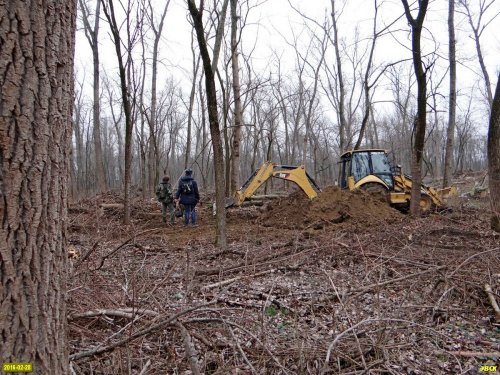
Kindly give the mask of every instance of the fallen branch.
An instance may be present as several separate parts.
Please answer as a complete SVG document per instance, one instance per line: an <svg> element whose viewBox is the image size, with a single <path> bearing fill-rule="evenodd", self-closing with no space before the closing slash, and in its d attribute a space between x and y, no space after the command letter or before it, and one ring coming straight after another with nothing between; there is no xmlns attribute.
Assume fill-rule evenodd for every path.
<svg viewBox="0 0 500 375"><path fill-rule="evenodd" d="M254 274L250 275L244 275L232 278L215 283L204 286L200 289L204 290L208 290L214 288L223 286L228 285L236 281L247 278L251 278L275 272L275 269L271 269Z"/></svg>
<svg viewBox="0 0 500 375"><path fill-rule="evenodd" d="M81 313L72 314L68 315L68 320L73 320L81 318L86 318L105 315L108 316L113 316L130 319L133 319L136 315L141 314L152 316L156 316L159 314L155 311L151 310L143 310L131 308L127 308L123 309L99 309L88 311Z"/></svg>
<svg viewBox="0 0 500 375"><path fill-rule="evenodd" d="M99 206L102 210L107 209L123 209L124 207L125 206L121 203L103 203Z"/></svg>
<svg viewBox="0 0 500 375"><path fill-rule="evenodd" d="M451 277L464 265L469 261L475 257L481 255L491 252L498 251L500 251L500 247L496 247L498 248L491 249L474 254L469 257L462 262L453 272L448 275L447 276L447 277Z"/></svg>
<svg viewBox="0 0 500 375"><path fill-rule="evenodd" d="M254 267L258 265L262 262L265 262L272 259L276 258L276 254L270 254L270 255L263 257L252 263L242 262L236 265L226 268L227 269L215 268L201 269L195 270L195 276L204 276L215 275L223 273L228 273L242 268L249 267ZM292 250L293 249L289 249L280 256L285 256L289 255Z"/></svg>
<svg viewBox="0 0 500 375"><path fill-rule="evenodd" d="M490 302L495 313L496 321L499 322L500 322L500 309L496 301L494 294L490 285L489 284L485 284L484 289L488 296Z"/></svg>
<svg viewBox="0 0 500 375"><path fill-rule="evenodd" d="M258 373L249 360L246 355L242 347L241 346L239 341L234 333L233 328L232 330L231 325L227 324L226 323L229 332L230 332L232 338L238 349L244 360L247 364L251 370L252 374L256 374Z"/></svg>
<svg viewBox="0 0 500 375"><path fill-rule="evenodd" d="M77 260L74 265L74 269L78 268L98 247L99 241L98 239L94 244L81 258Z"/></svg>
<svg viewBox="0 0 500 375"><path fill-rule="evenodd" d="M201 375L198 362L198 355L192 341L189 333L183 324L177 321L176 326L180 329L182 337L187 358L193 375Z"/></svg>
<svg viewBox="0 0 500 375"><path fill-rule="evenodd" d="M434 354L437 355L441 355L446 354L465 357L478 357L495 358L499 358L500 356L500 352L484 352L464 351L435 351Z"/></svg>
<svg viewBox="0 0 500 375"><path fill-rule="evenodd" d="M160 329L170 324L180 317L186 314L204 307L206 307L214 304L218 301L215 298L213 301L203 304L192 307L181 311L169 317L166 317L157 323L153 324L149 327L138 331L125 338L105 347L99 346L95 348L81 352L73 354L69 356L70 361L75 361L83 358L97 355L114 350L116 348L124 345L140 337L144 336Z"/></svg>
<svg viewBox="0 0 500 375"><path fill-rule="evenodd" d="M139 374L140 375L145 375L148 369L151 364L151 359L148 359L148 360L143 368Z"/></svg>
<svg viewBox="0 0 500 375"><path fill-rule="evenodd" d="M445 268L447 267L445 266L439 266L441 267L437 267L419 272L407 275L399 278L393 279L388 280L383 282L373 284L357 289L352 290L348 293L351 294L356 293L353 298L354 298L368 291L369 290L397 282L418 276L427 273Z"/></svg>
<svg viewBox="0 0 500 375"><path fill-rule="evenodd" d="M94 271L99 270L103 265L105 260L114 254L119 250L124 247L136 238L145 234L149 234L160 231L164 230L164 228L152 228L154 229L149 229L139 233L135 234L128 239L116 248L107 254L102 257L101 259L98 267L94 269Z"/></svg>
<svg viewBox="0 0 500 375"><path fill-rule="evenodd" d="M260 344L262 348L266 351L279 367L283 370L285 374L289 371L281 364L279 360L265 344L262 340L250 331L244 327L238 324L231 321L220 318L194 318L183 322L186 324L189 323L209 323L218 322L235 327L246 333L251 337L258 343Z"/></svg>
<svg viewBox="0 0 500 375"><path fill-rule="evenodd" d="M416 266L421 267L436 267L436 265L432 264L419 262L408 259L400 258L398 258L394 256L385 256L380 254L372 253L366 253L366 251L363 255L367 257L377 258L384 259L396 262L397 263L407 264Z"/></svg>
<svg viewBox="0 0 500 375"><path fill-rule="evenodd" d="M347 329L337 335L330 345L329 345L325 359L325 363L323 368L321 372L322 374L326 372L328 372L328 364L330 361L331 352L343 336L354 330L361 325L375 321L377 321L373 319L369 318L361 321L353 325Z"/></svg>
<svg viewBox="0 0 500 375"><path fill-rule="evenodd" d="M233 272L237 271L241 269L252 267L256 268L275 263L283 263L287 258L299 256L312 251L316 251L328 249L332 249L332 245L326 246L314 246L306 247L302 248L300 252L292 252L296 249L289 249L278 255L273 253L267 256L261 258L251 263L242 262L242 263L229 267L225 269L217 268L213 268L198 270L195 271L195 276L207 275L216 275L222 273L226 273ZM287 243L282 246L284 247L290 245Z"/></svg>

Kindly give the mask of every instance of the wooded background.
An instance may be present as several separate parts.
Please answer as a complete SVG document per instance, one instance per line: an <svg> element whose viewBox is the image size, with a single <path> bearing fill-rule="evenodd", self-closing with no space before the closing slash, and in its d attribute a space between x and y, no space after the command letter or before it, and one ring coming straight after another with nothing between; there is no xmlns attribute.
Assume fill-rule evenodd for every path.
<svg viewBox="0 0 500 375"><path fill-rule="evenodd" d="M264 17L262 13L274 7L253 0L237 1L222 0L204 3L203 19L217 90L218 116L221 133L227 196L265 160L287 165L305 164L307 170L322 185L333 184L337 178L339 156L345 150L356 147L384 148L393 151L393 161L410 174L415 120L417 112L417 79L413 68L411 31L402 3L381 1L362 2L363 12L357 11L361 3L334 0L318 3L318 9L311 10L299 1L280 2L281 18ZM213 152L209 128L203 68L194 30L190 39L179 35L179 24L191 22L184 1L133 0L128 2L79 0L77 40L77 61L85 61L85 66L77 66L73 148L72 195L74 199L109 189L122 189L129 172L131 186L150 197L163 172L178 178L186 167L193 168L202 190L214 190ZM500 7L495 1L460 1L430 1L421 36L422 66L427 86L425 144L423 155L422 177L443 178L447 151L449 155L449 174L444 176L447 184L450 174L487 168L486 135L494 85L490 78L497 68L498 47L491 48ZM190 52L189 65L171 66L172 53L182 55L181 40L191 41L183 50ZM272 35L275 43L266 48L266 36ZM180 14L187 16L180 20L169 17L170 13ZM418 5L410 5L409 9L416 17ZM292 21L282 24L286 14Z"/></svg>

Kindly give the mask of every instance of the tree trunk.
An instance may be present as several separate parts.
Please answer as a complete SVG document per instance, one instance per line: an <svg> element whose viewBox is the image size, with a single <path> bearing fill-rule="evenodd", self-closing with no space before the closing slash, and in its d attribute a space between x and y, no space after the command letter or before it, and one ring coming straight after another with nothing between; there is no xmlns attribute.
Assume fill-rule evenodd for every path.
<svg viewBox="0 0 500 375"><path fill-rule="evenodd" d="M47 0L43 2L4 2L0 9L0 101L1 105L0 124L0 353L0 363L19 362L32 362L35 374L69 374L66 325L66 258L67 188L69 183L71 127L73 104L73 78L74 35L76 23L76 1Z"/></svg>
<svg viewBox="0 0 500 375"><path fill-rule="evenodd" d="M76 165L76 172L74 176L75 178L74 184L77 195L79 195L83 192L84 180L84 142L82 118L82 113L83 103L81 98L82 94L80 91L75 99L74 108L74 115L73 130L75 138L75 149L76 155L73 154Z"/></svg>
<svg viewBox="0 0 500 375"><path fill-rule="evenodd" d="M494 99L493 97L488 135L488 165L489 183L491 206L492 211L491 224L492 229L500 233L500 75L499 73Z"/></svg>
<svg viewBox="0 0 500 375"><path fill-rule="evenodd" d="M371 75L371 70L373 59L376 43L378 37L377 26L378 4L376 0L374 2L375 9L374 11L373 32L372 41L368 60L364 76L363 84L364 90L364 111L361 125L359 133L358 139L354 147L356 150L360 148L363 140L365 131L370 117L370 112L372 104L371 101L370 92L371 86L369 82L369 79Z"/></svg>
<svg viewBox="0 0 500 375"><path fill-rule="evenodd" d="M218 60L220 52L222 40L224 35L225 22L227 10L227 5L228 7L229 0L224 0L220 14L219 22L217 26L217 31L216 31L214 47L213 52L213 58L211 63L211 67L214 74L217 70ZM203 6L200 7L203 8Z"/></svg>
<svg viewBox="0 0 500 375"><path fill-rule="evenodd" d="M82 17L86 36L92 51L93 65L93 137L94 145L97 192L104 192L107 188L101 138L100 119L100 79L99 56L99 43L98 39L100 14L100 0L96 1L96 5L94 17L94 28L91 27L89 17L90 13L83 0L80 0L80 7L82 11Z"/></svg>
<svg viewBox="0 0 500 375"><path fill-rule="evenodd" d="M159 182L159 177L160 161L158 155L158 147L159 149L157 133L158 129L157 122L157 83L158 65L159 43L161 37L166 14L171 0L167 0L163 9L158 27L155 25L154 18L155 12L151 0L148 4L150 13L149 14L150 23L154 34L153 52L152 59L151 95L151 108L149 125L150 131L149 160L149 175L148 188L150 193L153 193L155 188Z"/></svg>
<svg viewBox="0 0 500 375"><path fill-rule="evenodd" d="M237 14L237 0L231 0L231 53L233 93L234 97L234 129L232 147L232 159L230 185L230 192L234 192L239 188L240 182L240 146L241 138L242 116L239 70L238 52L237 33L237 26L239 18Z"/></svg>
<svg viewBox="0 0 500 375"><path fill-rule="evenodd" d="M345 89L343 76L342 69L342 62L340 54L339 41L337 23L337 16L335 13L335 0L331 0L332 9L331 18L332 16L333 36L333 40L334 46L337 65L337 77L338 81L339 101L338 115L339 117L339 143L340 153L343 153L349 144L346 140L347 121L345 117Z"/></svg>
<svg viewBox="0 0 500 375"><path fill-rule="evenodd" d="M118 61L123 110L125 117L125 143L124 156L125 160L124 173L124 224L130 224L130 191L131 175L132 153L132 135L133 131L132 108L129 97L125 66L123 60L123 56L121 50L121 45L122 41L120 35L120 28L115 18L114 5L112 0L107 0L108 6L104 6L104 12L109 23L114 42L117 59ZM130 54L131 50L126 52ZM101 0L105 5L104 0Z"/></svg>
<svg viewBox="0 0 500 375"><path fill-rule="evenodd" d="M226 223L224 199L225 186L224 175L224 161L222 144L218 118L217 98L215 84L214 73L212 69L204 31L202 18L203 10L203 2L202 0L200 10L197 9L194 0L187 0L189 9L197 36L199 46L204 68L205 76L206 92L210 131L212 140L212 144L214 155L214 167L216 194L216 246L223 248L227 246L226 229Z"/></svg>
<svg viewBox="0 0 500 375"><path fill-rule="evenodd" d="M444 170L443 177L443 187L446 187L450 185L452 170L452 165L454 149L454 139L456 116L456 55L455 51L456 43L455 39L454 14L455 0L449 0L448 24L449 40L449 53L450 75L449 100L449 105L448 122L446 143L445 150Z"/></svg>
<svg viewBox="0 0 500 375"><path fill-rule="evenodd" d="M419 11L416 19L413 18L407 0L402 0L405 10L406 17L412 29L412 52L414 67L417 83L417 114L414 123L414 133L415 135L412 153L412 163L411 167L412 173L412 186L410 208L410 212L412 216L420 216L420 207L422 163L425 140L426 120L426 71L424 70L421 52L421 35L428 4L428 0L421 0L419 3Z"/></svg>
<svg viewBox="0 0 500 375"><path fill-rule="evenodd" d="M93 74L93 133L96 163L96 175L98 191L102 192L107 190L107 186L104 163L101 138L100 115L100 79L99 60L98 37L100 13L100 1L96 1L96 5L94 30L92 36Z"/></svg>
<svg viewBox="0 0 500 375"><path fill-rule="evenodd" d="M198 70L199 69L200 57L196 57L194 46L193 35L191 38L191 50L193 58L193 78L192 85L190 93L190 97L188 111L187 133L186 152L184 164L184 168L187 169L189 165L189 161L191 150L191 133L193 114L194 102L196 93L196 89Z"/></svg>

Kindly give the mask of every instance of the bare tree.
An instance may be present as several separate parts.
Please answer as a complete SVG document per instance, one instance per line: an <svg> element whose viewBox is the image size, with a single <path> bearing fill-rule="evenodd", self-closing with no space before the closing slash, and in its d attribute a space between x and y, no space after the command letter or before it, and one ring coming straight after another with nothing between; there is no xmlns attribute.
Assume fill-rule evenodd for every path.
<svg viewBox="0 0 500 375"><path fill-rule="evenodd" d="M79 82L79 87L75 89L74 111L73 132L75 139L75 149L73 157L76 164L75 168L76 170L73 176L74 180L73 183L77 194L82 193L85 181L84 156L84 123L85 111L83 97L83 84Z"/></svg>
<svg viewBox="0 0 500 375"><path fill-rule="evenodd" d="M99 33L100 8L101 0L96 0L94 16L94 23L93 28L90 23L90 12L88 8L87 2L83 0L79 0L80 7L85 31L85 35L92 51L93 65L93 136L94 144L97 190L100 192L105 191L107 187L101 139L100 112L100 78L99 55L99 41L98 37Z"/></svg>
<svg viewBox="0 0 500 375"><path fill-rule="evenodd" d="M224 34L225 23L228 4L230 0L224 0L222 6L221 13L217 13L218 19L216 30L215 40L213 52L213 57L211 65L213 71L215 75L217 69L218 61L221 48L222 41ZM215 8L214 11L218 11Z"/></svg>
<svg viewBox="0 0 500 375"><path fill-rule="evenodd" d="M231 0L230 4L231 16L231 56L232 78L234 101L234 127L232 147L230 188L230 192L234 192L239 188L240 166L240 152L241 130L243 120L242 115L239 69L238 50L238 25L239 17L237 13L237 0Z"/></svg>
<svg viewBox="0 0 500 375"><path fill-rule="evenodd" d="M455 5L455 0L449 0L448 17L449 62L450 79L449 96L448 121L444 164L443 183L443 187L450 185L453 157L455 132L457 95L456 94L456 46L454 21Z"/></svg>
<svg viewBox="0 0 500 375"><path fill-rule="evenodd" d="M483 18L488 9L494 4L496 0L477 0L479 7L479 13L475 21L472 13L469 0L459 0L460 5L464 8L464 12L470 25L474 35L474 39L478 61L483 75L484 81L488 104L488 108L492 106L493 97L490 78L485 64L482 50L480 42L480 38L486 27L499 15L497 13L483 24Z"/></svg>
<svg viewBox="0 0 500 375"><path fill-rule="evenodd" d="M130 80L130 73L132 61L132 49L137 29L131 30L132 18L132 8L133 2L128 2L125 12L126 21L127 39L124 43L120 34L121 25L117 21L115 14L114 4L113 0L101 0L104 12L109 24L114 43L118 63L121 91L122 102L125 119L125 146L124 151L125 155L124 182L124 224L130 224L130 192L132 156L132 139L134 123L133 117L133 113L135 105L135 100L132 96L132 91ZM124 56L122 53L122 42L126 47L126 61L124 61ZM140 21L136 20L136 27L139 27Z"/></svg>
<svg viewBox="0 0 500 375"><path fill-rule="evenodd" d="M224 160L221 136L220 132L218 115L217 98L214 75L205 37L205 33L202 19L204 7L204 0L201 0L199 10L193 0L187 0L189 10L197 36L200 52L204 66L206 95L212 144L214 155L214 165L216 196L216 244L218 247L225 248L227 244L226 231L226 222L224 200L225 202Z"/></svg>
<svg viewBox="0 0 500 375"><path fill-rule="evenodd" d="M308 57L303 55L296 49L297 58L302 59L305 65L307 65L312 72L313 83L311 88L307 91L308 101L304 105L302 109L304 118L305 127L305 131L302 148L302 164L306 165L308 146L309 142L313 136L312 125L313 127L313 117L315 106L317 106L317 101L316 99L318 91L318 86L320 75L320 71L325 59L326 55L328 36L329 31L327 25L327 21L326 18L321 26L324 35L320 39L311 29L312 38L311 43L315 40L317 44L316 48L319 55L316 64L314 66Z"/></svg>
<svg viewBox="0 0 500 375"><path fill-rule="evenodd" d="M345 91L344 78L342 70L342 62L339 44L339 40L338 23L339 13L337 13L335 3L336 5L336 0L331 0L331 12L333 32L333 42L336 60L336 77L338 85L338 108L339 130L339 143L340 153L344 152L347 147L346 137L347 121L345 115Z"/></svg>
<svg viewBox="0 0 500 375"><path fill-rule="evenodd" d="M76 15L76 1L60 1L49 0L42 2L11 2L0 5L0 101L1 105L0 124L0 299L0 362L32 362L36 374L69 374L66 320L67 241L67 193L70 162L71 121L73 106L73 64Z"/></svg>
<svg viewBox="0 0 500 375"><path fill-rule="evenodd" d="M372 35L369 51L368 59L366 63L366 66L362 81L364 97L364 108L362 120L357 140L354 149L360 149L371 114L372 107L371 90L388 67L398 63L396 62L385 66L377 76L370 82L371 77L374 69L373 66L373 60L377 39L384 34L395 21L385 26L381 30L377 30L378 13L380 5L379 5L377 0L374 0L374 13Z"/></svg>
<svg viewBox="0 0 500 375"><path fill-rule="evenodd" d="M491 228L497 232L500 232L500 74L499 72L495 94L492 103L488 135L487 150L488 148L488 163L489 183L491 206L492 211L491 222Z"/></svg>
<svg viewBox="0 0 500 375"><path fill-rule="evenodd" d="M149 176L148 187L150 191L159 183L159 167L160 163L159 156L159 146L157 140L157 82L158 66L159 44L161 38L164 25L164 20L171 0L165 2L163 10L160 16L158 26L154 19L156 12L153 8L152 0L148 0L147 7L148 11L146 15L154 35L153 45L152 62L151 91L151 106L150 115L148 119L149 128L150 132L149 137L150 141L149 148Z"/></svg>
<svg viewBox="0 0 500 375"><path fill-rule="evenodd" d="M189 160L191 152L191 136L193 117L194 103L195 99L196 91L197 78L200 64L200 55L196 56L196 53L194 47L194 31L191 36L191 49L193 61L192 60L193 66L193 78L192 83L189 100L188 111L187 133L186 146L186 150L184 164L184 168L187 169L189 165Z"/></svg>
<svg viewBox="0 0 500 375"><path fill-rule="evenodd" d="M113 89L112 85L108 78L104 76L103 81L104 87L109 107L109 111L115 132L116 136L118 150L117 151L118 156L117 171L116 175L118 182L123 183L124 173L124 149L123 132L121 126L123 122L123 107L121 101L114 97L117 96ZM114 108L117 103L119 104L118 108L119 112Z"/></svg>
<svg viewBox="0 0 500 375"><path fill-rule="evenodd" d="M412 15L411 10L407 0L401 0L404 6L405 14L412 31L412 50L413 62L417 83L417 112L414 124L414 140L412 154L412 178L413 182L412 187L410 209L410 214L417 217L420 213L421 183L422 161L425 142L426 120L426 84L426 71L424 67L422 59L421 40L423 25L427 10L429 0L420 0L418 4L418 13L416 19Z"/></svg>

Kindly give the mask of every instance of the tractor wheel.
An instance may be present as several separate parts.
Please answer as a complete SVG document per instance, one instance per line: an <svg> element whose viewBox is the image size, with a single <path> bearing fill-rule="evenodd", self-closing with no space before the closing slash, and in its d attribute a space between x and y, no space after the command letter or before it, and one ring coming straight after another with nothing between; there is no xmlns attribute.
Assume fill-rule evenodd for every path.
<svg viewBox="0 0 500 375"><path fill-rule="evenodd" d="M420 200L419 204L420 203L421 212L425 214L425 213L429 213L431 209L433 204L432 200L430 196L426 194L421 194Z"/></svg>

